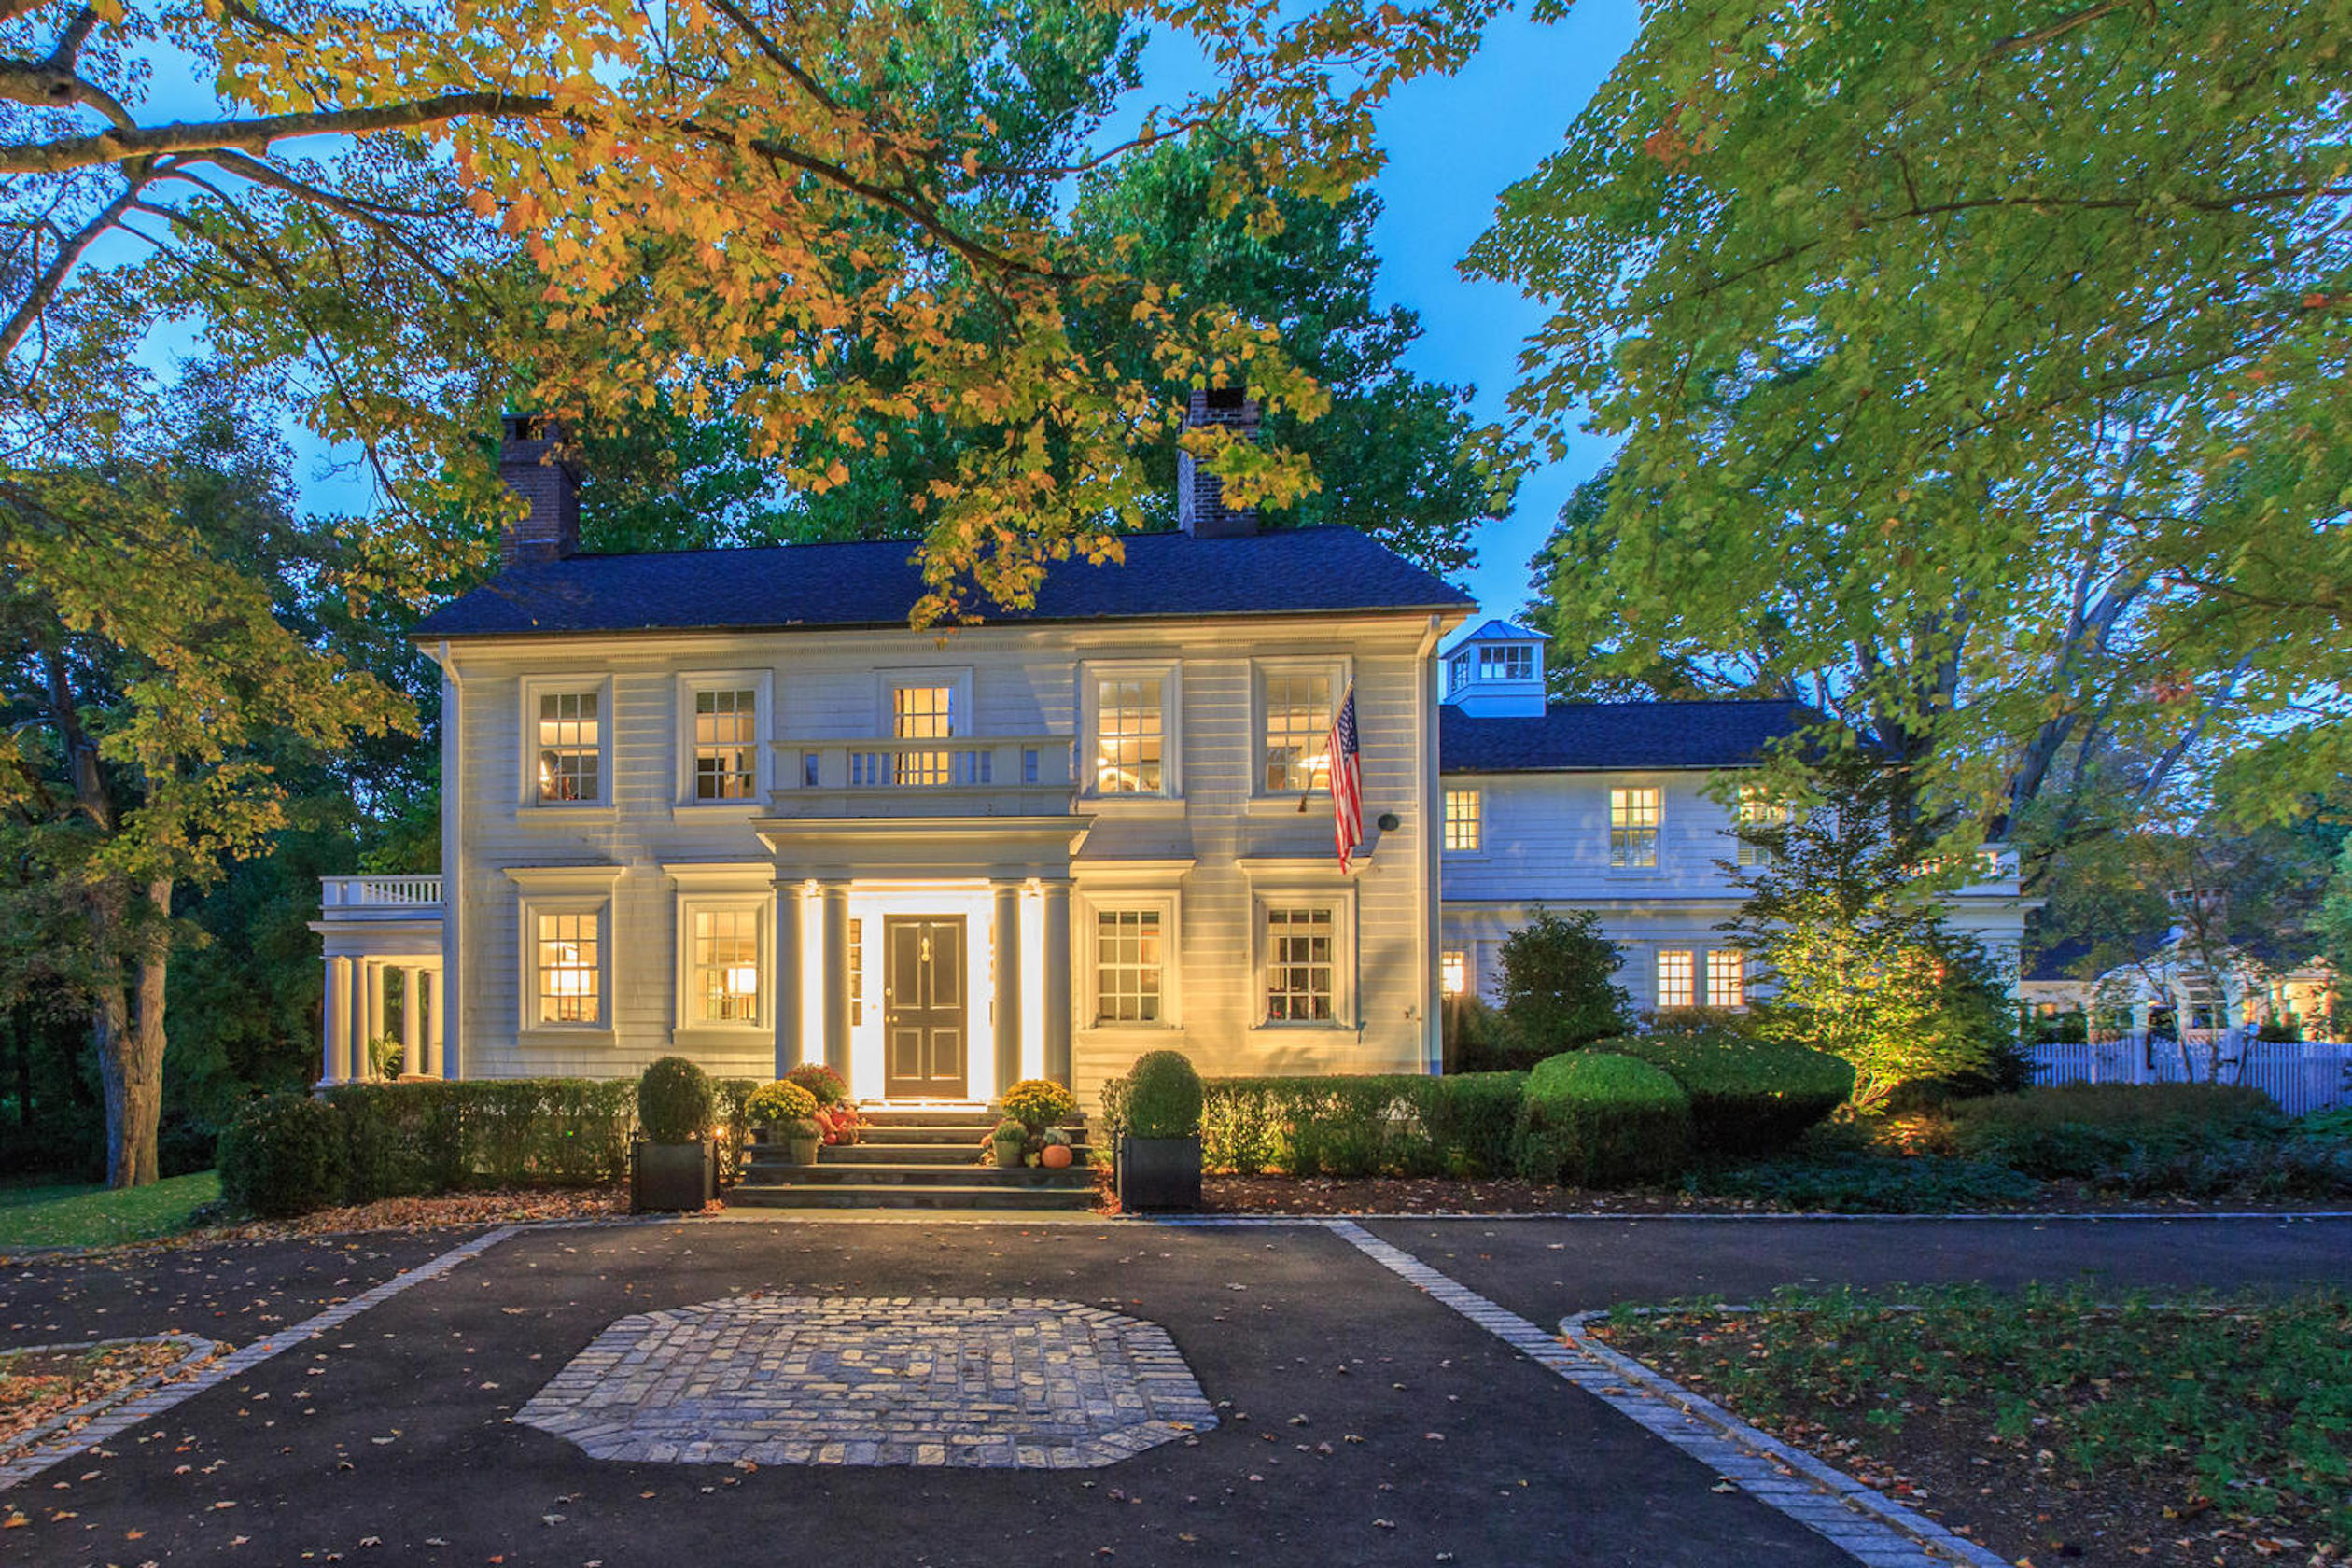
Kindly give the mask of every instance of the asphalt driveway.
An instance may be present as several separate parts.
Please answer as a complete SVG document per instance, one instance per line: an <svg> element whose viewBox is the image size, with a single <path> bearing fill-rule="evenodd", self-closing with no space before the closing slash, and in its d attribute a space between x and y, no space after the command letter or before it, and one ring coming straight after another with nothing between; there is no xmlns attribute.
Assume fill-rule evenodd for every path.
<svg viewBox="0 0 2352 1568"><path fill-rule="evenodd" d="M26 1523L0 1532L0 1563L385 1562L549 1564L1460 1563L1828 1564L1853 1560L1407 1283L1325 1228L777 1222L530 1230L509 1239L4 1494ZM604 1461L511 1418L615 1319L756 1292L826 1297L1044 1297L1113 1309L1165 1327L1220 1414L1217 1427L1106 1468L1069 1472L666 1464ZM2165 1284L2345 1279L2352 1268L2352 1223L2081 1226L1417 1221L1366 1227L1540 1323L1575 1308L1812 1279L2063 1278L2089 1266L2115 1280ZM234 1341L401 1264L416 1238L384 1242L173 1253L157 1270L55 1261L0 1273L0 1319L12 1344L176 1326Z"/></svg>

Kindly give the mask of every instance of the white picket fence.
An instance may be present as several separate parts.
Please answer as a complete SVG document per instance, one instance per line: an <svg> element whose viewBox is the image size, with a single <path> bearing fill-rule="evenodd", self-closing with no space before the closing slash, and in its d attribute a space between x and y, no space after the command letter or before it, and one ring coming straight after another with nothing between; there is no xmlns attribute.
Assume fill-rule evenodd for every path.
<svg viewBox="0 0 2352 1568"><path fill-rule="evenodd" d="M2253 1039L2250 1030L2190 1030L2180 1040L2137 1035L2082 1043L2039 1044L2032 1047L2033 1083L2148 1084L2194 1081L2243 1085L2263 1090L2289 1115L2298 1116L2352 1102L2352 1042L2264 1042Z"/></svg>

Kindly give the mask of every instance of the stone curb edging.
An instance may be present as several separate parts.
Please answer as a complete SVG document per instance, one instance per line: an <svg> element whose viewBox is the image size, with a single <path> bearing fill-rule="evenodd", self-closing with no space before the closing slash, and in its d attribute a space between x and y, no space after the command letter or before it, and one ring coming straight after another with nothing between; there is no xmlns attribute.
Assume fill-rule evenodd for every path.
<svg viewBox="0 0 2352 1568"><path fill-rule="evenodd" d="M165 1380L191 1362L229 1350L225 1343L173 1329L158 1334L108 1339L75 1341L5 1348L0 1354L11 1357L50 1351L88 1350L135 1344L177 1345L182 1354L172 1364L139 1376L115 1389L35 1424L10 1440L6 1449L27 1455L38 1449L52 1435L78 1426L105 1411L159 1386L169 1386Z"/></svg>
<svg viewBox="0 0 2352 1568"><path fill-rule="evenodd" d="M167 1411L192 1397L248 1371L289 1349L318 1337L417 1284L435 1279L515 1235L524 1225L501 1225L349 1298L330 1306L304 1321L254 1341L203 1365L189 1378L157 1388L114 1407L84 1427L29 1451L0 1468L0 1492L5 1492L64 1461Z"/></svg>
<svg viewBox="0 0 2352 1568"><path fill-rule="evenodd" d="M1412 1255L1343 1219L1324 1227L1393 1272L1547 1369L1604 1402L1767 1505L1806 1526L1871 1568L1947 1568L1955 1561L1976 1568L2009 1568L2006 1560L1750 1427L1657 1375L1575 1333L1565 1343Z"/></svg>
<svg viewBox="0 0 2352 1568"><path fill-rule="evenodd" d="M1587 1325L1610 1314L1603 1309L1575 1313L1561 1322L1561 1333L1575 1351L1611 1369L1611 1384L1631 1384L1638 1393L1602 1393L1610 1403L1670 1442L1696 1452L1691 1443L1646 1417L1663 1406L1668 1416L1681 1416L1678 1427L1699 1426L1718 1435L1719 1442L1707 1442L1707 1457L1729 1479L1818 1530L1820 1525L1758 1487L1785 1490L1792 1471L1848 1507L1869 1517L1931 1548L1980 1568L2009 1568L2009 1560L1898 1503L1812 1455L1753 1426L1639 1361L1596 1340ZM1723 1443L1738 1451L1728 1465L1716 1456Z"/></svg>

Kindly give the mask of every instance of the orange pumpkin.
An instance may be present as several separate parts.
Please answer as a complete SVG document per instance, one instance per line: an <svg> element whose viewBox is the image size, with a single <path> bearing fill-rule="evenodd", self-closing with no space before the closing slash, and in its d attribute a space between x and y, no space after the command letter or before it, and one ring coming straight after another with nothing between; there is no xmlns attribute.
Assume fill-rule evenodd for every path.
<svg viewBox="0 0 2352 1568"><path fill-rule="evenodd" d="M1058 1144L1048 1144L1041 1152L1041 1163L1044 1168L1054 1169L1065 1169L1071 1164L1072 1153L1069 1146Z"/></svg>

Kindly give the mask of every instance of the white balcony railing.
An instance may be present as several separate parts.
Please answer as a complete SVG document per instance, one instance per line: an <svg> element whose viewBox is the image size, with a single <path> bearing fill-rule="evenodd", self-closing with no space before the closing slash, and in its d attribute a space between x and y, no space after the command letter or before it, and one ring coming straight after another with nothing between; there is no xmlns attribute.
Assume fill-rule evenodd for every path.
<svg viewBox="0 0 2352 1568"><path fill-rule="evenodd" d="M1075 784L1071 736L1046 735L905 739L777 740L773 806L786 815L902 815L915 812L990 815L1057 814L1070 811Z"/></svg>
<svg viewBox="0 0 2352 1568"><path fill-rule="evenodd" d="M349 875L322 877L322 906L324 910L438 911L442 902L442 877L435 875Z"/></svg>

